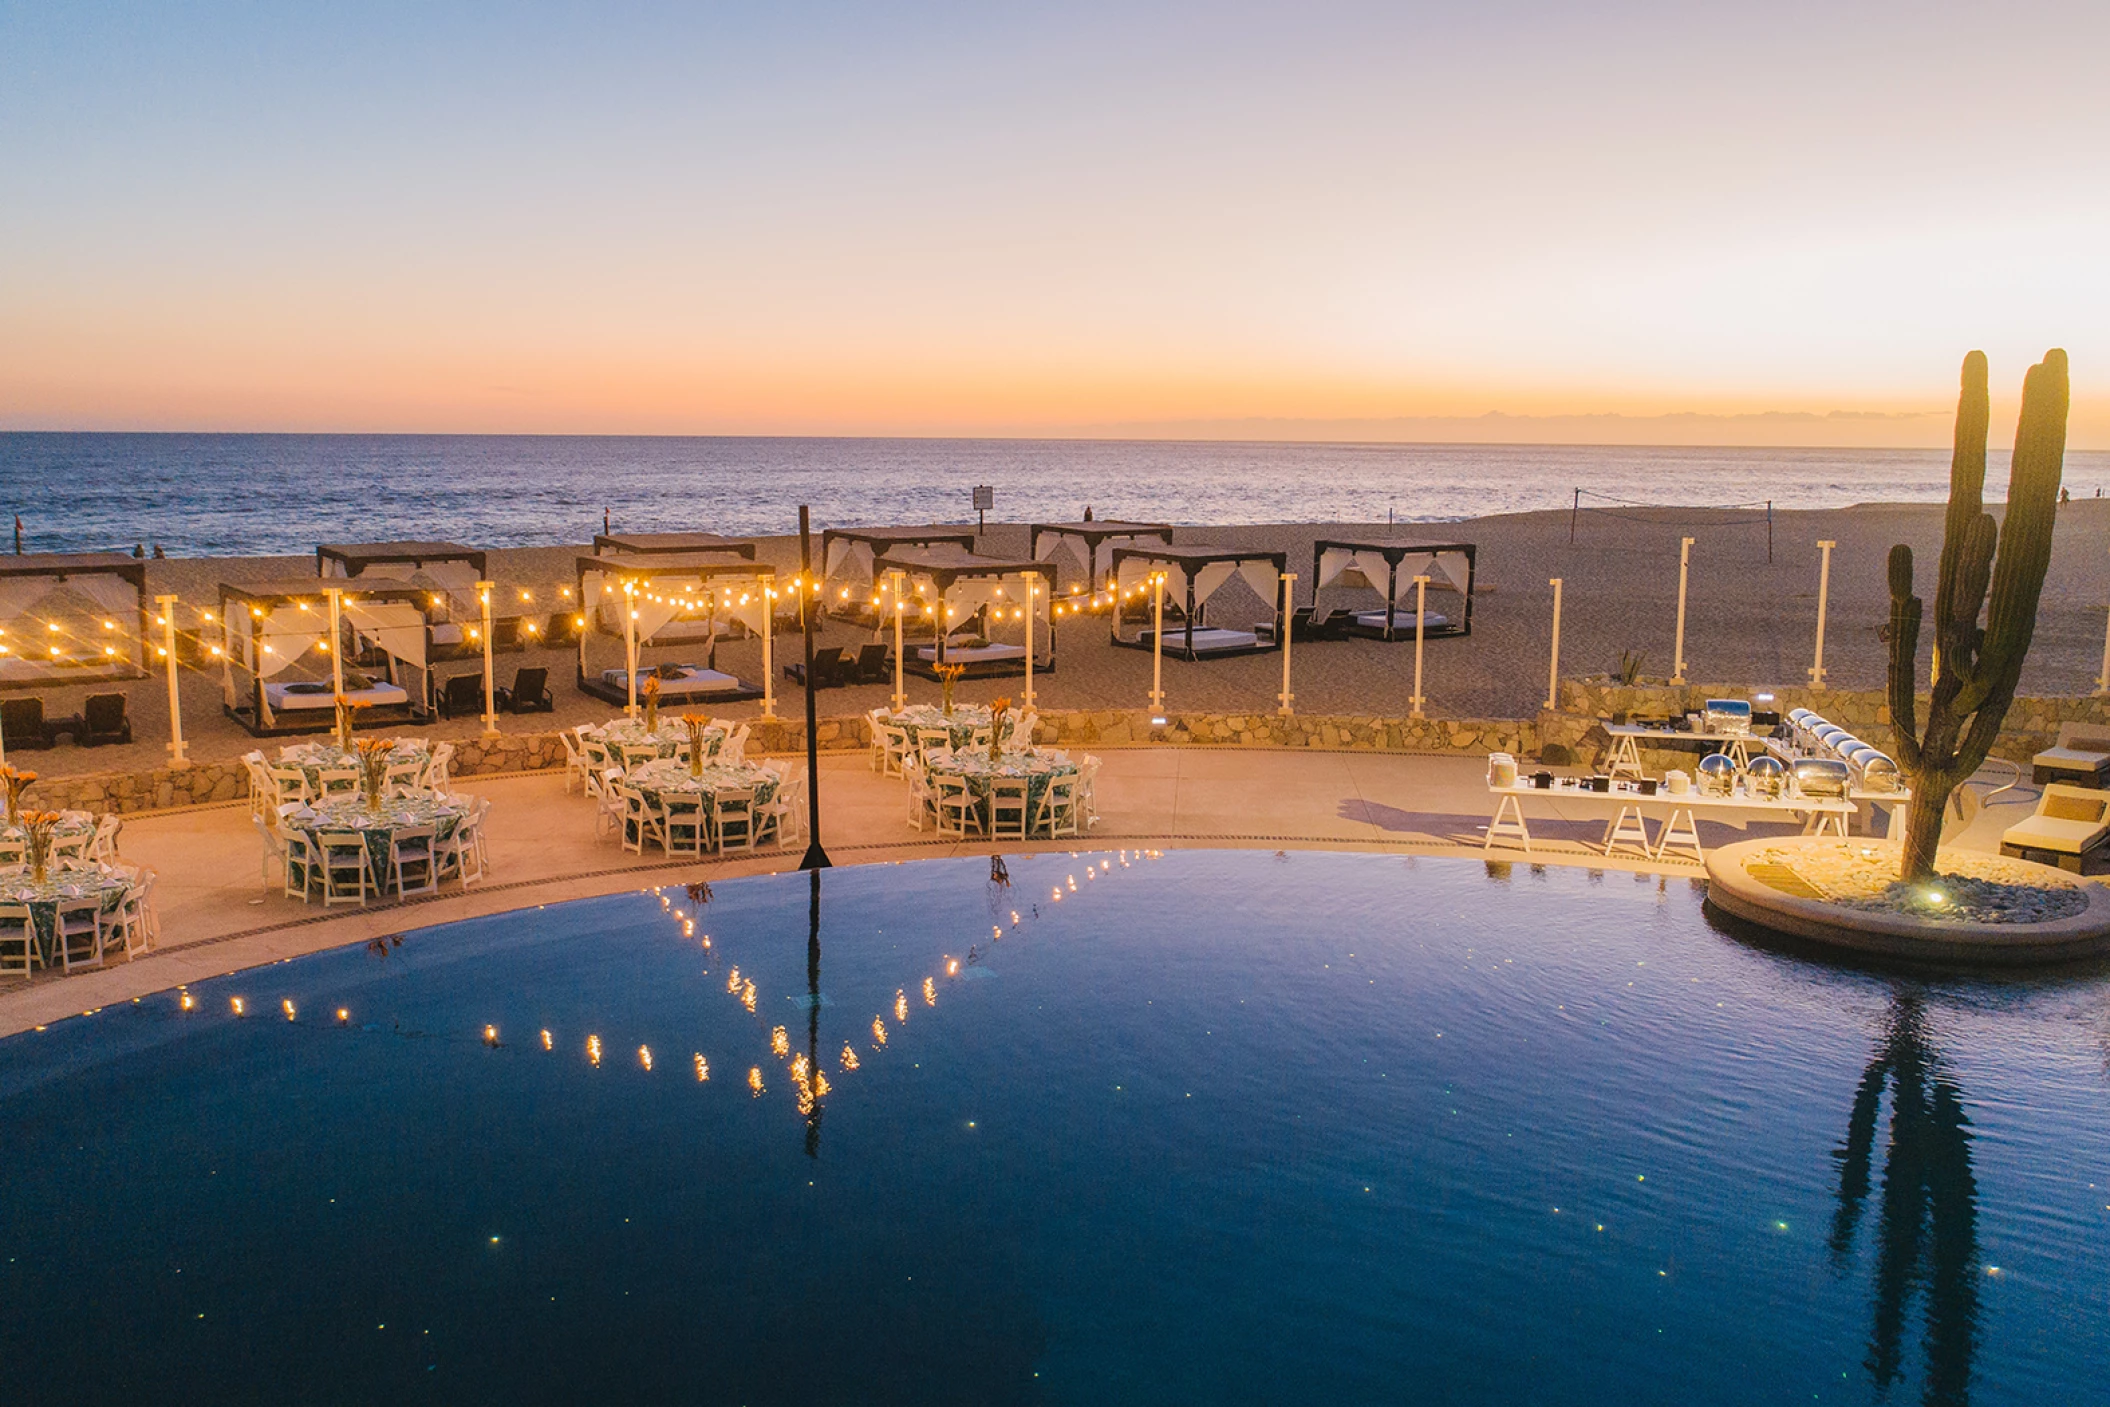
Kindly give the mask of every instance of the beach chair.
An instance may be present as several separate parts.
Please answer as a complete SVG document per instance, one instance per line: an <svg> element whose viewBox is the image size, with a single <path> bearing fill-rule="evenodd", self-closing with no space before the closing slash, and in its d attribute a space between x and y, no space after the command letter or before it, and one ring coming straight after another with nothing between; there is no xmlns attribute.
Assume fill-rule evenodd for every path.
<svg viewBox="0 0 2110 1407"><path fill-rule="evenodd" d="M2067 722L2061 724L2055 746L2039 752L2032 758L2033 778L2038 785L2057 783L2101 787L2110 771L2110 728L2083 723Z"/></svg>
<svg viewBox="0 0 2110 1407"><path fill-rule="evenodd" d="M512 686L496 690L496 707L514 714L537 712L555 712L554 698L547 686L548 670L542 667L524 667L516 670Z"/></svg>
<svg viewBox="0 0 2110 1407"><path fill-rule="evenodd" d="M108 744L129 744L134 739L127 708L127 695L120 693L92 695L84 702L82 727L74 734L77 745L92 747Z"/></svg>
<svg viewBox="0 0 2110 1407"><path fill-rule="evenodd" d="M2075 873L2081 872L2088 858L2110 840L2110 792L2063 783L2047 783L2034 814L2009 827L2002 836L2001 852L2005 855L2051 863Z"/></svg>
<svg viewBox="0 0 2110 1407"><path fill-rule="evenodd" d="M479 673L450 676L445 681L437 702L437 711L442 718L448 719L480 716L483 710L483 676Z"/></svg>
<svg viewBox="0 0 2110 1407"><path fill-rule="evenodd" d="M44 750L55 746L54 733L47 727L43 702L39 697L0 699L0 738L10 750Z"/></svg>
<svg viewBox="0 0 2110 1407"><path fill-rule="evenodd" d="M851 667L851 678L858 683L885 683L889 675L889 648L884 642L862 645L854 663Z"/></svg>
<svg viewBox="0 0 2110 1407"><path fill-rule="evenodd" d="M815 690L842 686L845 668L843 648L831 646L815 650L813 658L813 686ZM784 674L796 683L805 684L807 675L803 661L784 665Z"/></svg>

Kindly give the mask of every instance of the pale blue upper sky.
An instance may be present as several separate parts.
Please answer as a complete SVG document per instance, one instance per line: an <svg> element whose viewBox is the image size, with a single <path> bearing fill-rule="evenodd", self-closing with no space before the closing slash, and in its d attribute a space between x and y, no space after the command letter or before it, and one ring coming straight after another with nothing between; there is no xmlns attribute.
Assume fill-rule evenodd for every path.
<svg viewBox="0 0 2110 1407"><path fill-rule="evenodd" d="M1962 352L1984 346L2004 387L2049 344L2070 348L2085 421L2110 433L2110 5L1493 5L352 6L0 4L0 425L682 430L1028 429L1170 417L1925 407L1948 399Z"/></svg>

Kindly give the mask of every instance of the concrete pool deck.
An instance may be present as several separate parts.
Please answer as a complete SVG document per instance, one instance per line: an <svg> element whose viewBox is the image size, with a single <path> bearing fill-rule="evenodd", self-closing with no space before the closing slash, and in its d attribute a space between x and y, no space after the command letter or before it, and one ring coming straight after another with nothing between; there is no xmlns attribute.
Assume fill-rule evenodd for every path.
<svg viewBox="0 0 2110 1407"><path fill-rule="evenodd" d="M1557 865L1702 879L1698 862L1603 856L1593 845L1608 818L1603 802L1548 797L1527 802L1534 852L1481 848L1492 806L1482 757L1186 746L1106 749L1097 787L1101 823L1076 841L943 840L905 824L905 783L870 771L865 752L822 754L823 841L836 865L1027 851L1140 848L1336 849ZM489 880L468 892L326 912L263 886L260 844L247 802L129 815L120 840L124 860L156 870L161 939L149 953L71 976L0 978L0 1037L244 968L457 920L622 891L796 868L800 848L728 860L630 855L610 837L594 841L592 804L554 771L461 779L457 789L491 798ZM1948 835L1951 846L1997 852L2000 831L2033 808L2037 792L2026 786L1998 798ZM1707 846L1793 830L1776 824L1702 821Z"/></svg>

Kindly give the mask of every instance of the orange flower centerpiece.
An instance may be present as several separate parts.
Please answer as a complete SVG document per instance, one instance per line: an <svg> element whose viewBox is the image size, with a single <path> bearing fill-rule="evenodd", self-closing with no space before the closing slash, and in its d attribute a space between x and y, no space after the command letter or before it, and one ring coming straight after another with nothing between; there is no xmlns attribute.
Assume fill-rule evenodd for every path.
<svg viewBox="0 0 2110 1407"><path fill-rule="evenodd" d="M370 706L366 700L353 700L343 693L338 691L334 696L337 744L340 750L348 753L353 751L353 718L356 711Z"/></svg>
<svg viewBox="0 0 2110 1407"><path fill-rule="evenodd" d="M0 785L4 785L7 823L16 824L22 814L21 807L22 795L37 779L37 773L30 770L19 770L10 765L0 766Z"/></svg>
<svg viewBox="0 0 2110 1407"><path fill-rule="evenodd" d="M62 818L58 811L28 811L14 813L25 834L25 847L32 883L40 887L45 883L56 827Z"/></svg>
<svg viewBox="0 0 2110 1407"><path fill-rule="evenodd" d="M656 671L645 679L639 692L644 702L645 718L645 730L648 735L656 733L658 724L658 702L661 689L660 679Z"/></svg>
<svg viewBox="0 0 2110 1407"><path fill-rule="evenodd" d="M992 717L989 750L990 761L994 762L998 759L1006 721L1011 705L1010 697L1000 697L991 704Z"/></svg>
<svg viewBox="0 0 2110 1407"><path fill-rule="evenodd" d="M935 672L941 682L942 694L942 712L948 719L954 711L954 685L965 674L965 665L947 663L935 665Z"/></svg>
<svg viewBox="0 0 2110 1407"><path fill-rule="evenodd" d="M706 745L704 735L711 721L708 715L693 713L683 713L680 720L688 732L690 748L689 769L691 778L700 778L704 766Z"/></svg>
<svg viewBox="0 0 2110 1407"><path fill-rule="evenodd" d="M394 739L376 738L357 739L356 748L361 777L362 792L369 812L376 812L380 810L390 757L395 747Z"/></svg>

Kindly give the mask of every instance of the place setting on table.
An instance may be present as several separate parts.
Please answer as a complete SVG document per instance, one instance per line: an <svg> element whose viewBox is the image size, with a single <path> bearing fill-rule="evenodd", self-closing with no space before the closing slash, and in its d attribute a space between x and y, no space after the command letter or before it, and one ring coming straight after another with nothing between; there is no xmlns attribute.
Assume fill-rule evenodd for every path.
<svg viewBox="0 0 2110 1407"><path fill-rule="evenodd" d="M334 741L318 741L287 745L281 748L278 766L299 768L311 790L319 789L322 772L359 768L362 764L361 754L356 746L346 747ZM423 740L393 739L386 759L390 766L416 765L423 769L429 765L432 754L431 746Z"/></svg>

